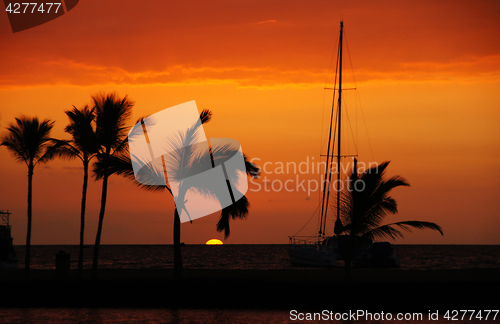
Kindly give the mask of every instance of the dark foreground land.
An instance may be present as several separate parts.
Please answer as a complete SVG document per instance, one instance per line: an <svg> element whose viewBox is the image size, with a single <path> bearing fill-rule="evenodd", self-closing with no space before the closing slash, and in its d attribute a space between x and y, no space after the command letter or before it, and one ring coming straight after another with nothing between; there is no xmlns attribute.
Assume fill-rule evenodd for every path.
<svg viewBox="0 0 500 324"><path fill-rule="evenodd" d="M0 271L0 307L132 307L250 309L294 309L347 311L354 309L364 309L372 311L420 311L458 309L499 309L500 269L423 270L377 269L353 269L354 283L349 285L345 280L344 269L335 269L287 270L205 270L185 269L183 279L174 279L172 270L150 269L100 269L98 279L92 280L89 272L84 272L83 279L76 279L76 270L72 270L66 278L57 278L55 270L32 270L30 279L23 279L23 270Z"/></svg>

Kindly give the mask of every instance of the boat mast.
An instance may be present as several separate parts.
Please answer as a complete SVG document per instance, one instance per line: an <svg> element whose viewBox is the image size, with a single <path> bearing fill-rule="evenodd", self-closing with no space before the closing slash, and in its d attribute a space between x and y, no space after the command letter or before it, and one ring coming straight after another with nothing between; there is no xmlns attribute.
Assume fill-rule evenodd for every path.
<svg viewBox="0 0 500 324"><path fill-rule="evenodd" d="M340 174L341 166L340 168L341 158L341 116L342 82L342 55L343 33L343 21L341 21L340 24L339 56L339 83L338 90L339 88L338 97L338 134L337 165L337 221L340 217L340 191L341 185L340 178Z"/></svg>
<svg viewBox="0 0 500 324"><path fill-rule="evenodd" d="M330 124L329 136L328 138L327 159L325 171L325 176L322 205L319 235L324 235L326 230L326 221L328 209L328 205L330 196L331 180L332 172L330 164L330 156L333 162L334 155L330 155L330 148L333 154L335 143L331 144L332 134L332 130L334 111L335 92L334 91ZM336 116L338 120L338 141L337 164L337 170L338 174L337 179L338 184L337 193L337 220L336 225L339 221L340 213L340 195L339 191L340 187L340 161L341 157L340 144L340 136L341 128L340 130L341 104L341 94L342 90L341 86L342 78L342 54L343 32L343 23L341 20L340 29L340 34L337 61L337 66L336 77L339 71L339 81L338 116ZM326 88L324 89L336 90L336 83L334 88Z"/></svg>

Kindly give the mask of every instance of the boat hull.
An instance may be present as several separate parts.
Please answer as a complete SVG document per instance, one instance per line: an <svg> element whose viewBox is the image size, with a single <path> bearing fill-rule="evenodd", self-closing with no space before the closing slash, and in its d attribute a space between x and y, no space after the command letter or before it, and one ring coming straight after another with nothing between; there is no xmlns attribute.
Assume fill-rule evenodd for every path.
<svg viewBox="0 0 500 324"><path fill-rule="evenodd" d="M291 245L287 247L290 259L292 265L297 265L319 267L334 267L336 264L336 257L333 249L330 249L322 251L309 246Z"/></svg>

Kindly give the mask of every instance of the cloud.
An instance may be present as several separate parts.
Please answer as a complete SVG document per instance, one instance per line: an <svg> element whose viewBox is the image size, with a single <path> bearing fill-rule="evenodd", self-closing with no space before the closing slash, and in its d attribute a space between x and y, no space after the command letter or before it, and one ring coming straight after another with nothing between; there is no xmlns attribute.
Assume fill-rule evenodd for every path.
<svg viewBox="0 0 500 324"><path fill-rule="evenodd" d="M298 2L284 10L280 2L224 3L210 4L194 1L179 3L174 8L163 2L157 2L138 12L136 6L115 1L94 3L75 8L69 16L24 33L11 34L0 31L2 39L0 69L0 87L10 87L48 85L128 85L214 83L235 83L243 87L262 87L324 85L332 55L336 50L338 22L331 19L333 11L343 10L346 16L346 34L345 71L349 70L351 54L356 81L387 80L445 80L453 78L498 78L500 44L491 41L499 32L495 10L483 4L475 6L475 12L469 10L472 5L453 7L427 2L422 5L395 6L390 3L374 6L368 1L340 8L332 3L326 4Z"/></svg>
<svg viewBox="0 0 500 324"><path fill-rule="evenodd" d="M149 69L133 71L123 66L115 65L108 66L88 63L65 59L44 60L30 60L23 66L18 66L14 69L6 69L0 77L0 86L4 88L29 86L66 85L88 86L101 85L153 85L164 84L168 85L181 84L236 84L241 87L264 87L262 88L289 86L298 87L324 86L327 78L330 82L334 75L330 72L329 79L327 69L284 68L269 66L248 66L219 63L212 65L174 65L160 70ZM470 56L447 62L423 61L400 62L387 69L378 69L374 66L345 71L346 76L344 82L393 81L429 81L452 80L500 80L500 55L491 55L482 57Z"/></svg>
<svg viewBox="0 0 500 324"><path fill-rule="evenodd" d="M324 80L325 72L318 70L286 70L269 67L221 66L212 67L208 66L175 65L162 70L129 71L125 68L117 66L102 66L62 59L56 60L35 62L0 76L0 86L5 87L60 85L73 85L86 86L107 84L126 85L184 84L213 83L236 83L242 86L271 86L293 84L300 84L304 85Z"/></svg>
<svg viewBox="0 0 500 324"><path fill-rule="evenodd" d="M275 23L278 21L276 20L268 20L264 21L261 21L256 24L264 24L271 23Z"/></svg>

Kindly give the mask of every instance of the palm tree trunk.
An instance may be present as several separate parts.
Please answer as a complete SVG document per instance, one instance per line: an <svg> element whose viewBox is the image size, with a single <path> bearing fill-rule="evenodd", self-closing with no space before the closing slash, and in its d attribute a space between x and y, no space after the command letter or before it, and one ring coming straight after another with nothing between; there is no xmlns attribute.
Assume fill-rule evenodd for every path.
<svg viewBox="0 0 500 324"><path fill-rule="evenodd" d="M180 239L181 231L180 224L181 226L180 217L176 207L174 215L174 228L173 232L174 254L174 277L177 278L181 278L182 276L183 264L182 265L181 243Z"/></svg>
<svg viewBox="0 0 500 324"><path fill-rule="evenodd" d="M34 166L31 162L28 168L28 196L27 198L28 202L27 217L28 215L27 230L26 244L25 257L25 271L24 275L27 279L30 275L30 249L31 241L32 219L32 187L34 168Z"/></svg>
<svg viewBox="0 0 500 324"><path fill-rule="evenodd" d="M83 267L84 249L84 233L85 221L86 199L88 183L88 161L84 161L84 176L82 193L81 210L81 216L80 237L79 254L77 276L80 277L82 276Z"/></svg>
<svg viewBox="0 0 500 324"><path fill-rule="evenodd" d="M91 274L93 278L97 278L98 265L98 261L100 242L104 215L107 195L107 190L108 180L107 169L103 178L102 194L100 211L98 227L95 244L94 249L92 268L92 272Z"/></svg>

